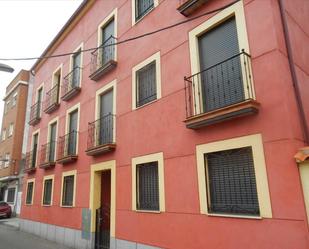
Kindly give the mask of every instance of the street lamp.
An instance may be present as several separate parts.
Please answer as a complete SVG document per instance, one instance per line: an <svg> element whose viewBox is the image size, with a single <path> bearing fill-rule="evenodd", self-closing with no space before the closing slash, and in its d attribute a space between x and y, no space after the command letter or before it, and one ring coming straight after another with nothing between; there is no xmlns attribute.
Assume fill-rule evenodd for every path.
<svg viewBox="0 0 309 249"><path fill-rule="evenodd" d="M14 72L14 69L11 67L5 64L1 63L0 64L0 71L9 72L10 73Z"/></svg>

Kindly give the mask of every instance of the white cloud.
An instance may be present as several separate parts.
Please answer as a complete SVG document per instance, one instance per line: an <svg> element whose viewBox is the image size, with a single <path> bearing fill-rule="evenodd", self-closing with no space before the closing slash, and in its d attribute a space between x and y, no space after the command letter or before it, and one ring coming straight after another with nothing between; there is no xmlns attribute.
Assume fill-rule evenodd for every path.
<svg viewBox="0 0 309 249"><path fill-rule="evenodd" d="M82 2L82 0L18 0L6 0L8 1L0 0L0 58L8 58L33 57L40 56L45 49L70 17ZM10 73L0 72L0 96L1 101L5 95L5 88L22 68L29 70L35 61L0 61L2 63L8 64L16 70L11 75ZM4 102L0 101L0 117L2 120Z"/></svg>

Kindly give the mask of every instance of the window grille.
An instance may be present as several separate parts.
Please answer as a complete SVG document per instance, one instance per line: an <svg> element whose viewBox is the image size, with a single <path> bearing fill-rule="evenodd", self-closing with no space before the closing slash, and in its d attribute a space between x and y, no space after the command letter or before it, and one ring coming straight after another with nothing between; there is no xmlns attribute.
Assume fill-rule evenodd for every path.
<svg viewBox="0 0 309 249"><path fill-rule="evenodd" d="M137 21L147 14L152 8L153 10L154 4L154 0L134 0L136 1L135 12L135 20Z"/></svg>
<svg viewBox="0 0 309 249"><path fill-rule="evenodd" d="M44 181L44 190L43 201L43 205L51 205L51 201L52 187L53 181L52 179L48 179Z"/></svg>
<svg viewBox="0 0 309 249"><path fill-rule="evenodd" d="M137 178L137 210L150 210L159 211L159 185L158 166L158 162L151 162L137 165L136 173L137 175L136 180Z"/></svg>
<svg viewBox="0 0 309 249"><path fill-rule="evenodd" d="M210 153L205 155L206 166L206 175L208 175L208 208L210 213L221 213L245 215L259 215L259 206L257 193L256 182L253 160L252 151L252 147L244 147L246 148L235 149L224 151Z"/></svg>
<svg viewBox="0 0 309 249"><path fill-rule="evenodd" d="M33 182L29 182L28 185L27 189L26 204L32 204L32 200L33 192L34 184Z"/></svg>
<svg viewBox="0 0 309 249"><path fill-rule="evenodd" d="M74 187L74 175L70 175L72 176L65 176L63 182L63 188L62 205L65 206L73 206Z"/></svg>
<svg viewBox="0 0 309 249"><path fill-rule="evenodd" d="M139 107L148 103L156 99L157 98L156 81L156 65L155 61L154 61L136 72L137 85L136 90L137 88L137 95L136 93L137 98L136 102L137 102L136 106Z"/></svg>

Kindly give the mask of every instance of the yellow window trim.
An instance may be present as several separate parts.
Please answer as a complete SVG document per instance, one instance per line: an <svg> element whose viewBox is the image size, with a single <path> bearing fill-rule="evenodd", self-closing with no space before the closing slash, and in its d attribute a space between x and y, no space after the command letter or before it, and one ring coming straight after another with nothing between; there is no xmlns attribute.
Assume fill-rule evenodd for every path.
<svg viewBox="0 0 309 249"><path fill-rule="evenodd" d="M239 54L243 49L249 54L249 45L246 27L245 16L243 3L244 2L240 1L221 11L193 29L189 33L189 45L191 65L191 75L195 75L201 71L200 67L199 48L198 38L205 33L210 30L219 25L226 20L234 16L236 21L237 34L239 45ZM197 104L196 109L196 113L200 113L203 107L201 105L202 101L196 101ZM198 91L198 87L194 88L196 89L192 89L193 93L193 98L200 98ZM251 74L252 88L252 95L255 100L254 83L253 76ZM244 66L243 58L241 56L241 61L242 73L246 70ZM244 87L245 97L248 98L249 94L247 87ZM250 71L252 72L251 65L249 62ZM247 82L244 79L243 82Z"/></svg>
<svg viewBox="0 0 309 249"><path fill-rule="evenodd" d="M42 82L38 87L36 90L35 104L38 100L38 93L42 88L42 94L41 98L42 96L41 102L43 102L44 98L44 82Z"/></svg>
<svg viewBox="0 0 309 249"><path fill-rule="evenodd" d="M153 9L149 10L145 15L138 20L137 21L135 20L136 10L135 8L136 4L136 0L131 0L132 17L132 26L133 26L138 23L146 16L152 11L159 5L159 0L154 0L154 5Z"/></svg>
<svg viewBox="0 0 309 249"><path fill-rule="evenodd" d="M303 192L305 204L307 216L307 221L309 225L309 161L304 161L306 162L299 163L299 169L301 181Z"/></svg>
<svg viewBox="0 0 309 249"><path fill-rule="evenodd" d="M165 212L165 198L164 177L164 161L163 152L158 152L160 153L156 153L142 156L138 157L132 158L132 211L143 212L156 213ZM159 211L153 211L145 210L147 211L141 210L137 210L136 201L137 203L136 188L136 171L137 165L150 162L154 162L155 161L159 162L158 163L158 167L159 187Z"/></svg>
<svg viewBox="0 0 309 249"><path fill-rule="evenodd" d="M53 199L54 183L54 175L46 175L48 176L44 176L43 180L42 193L41 205L44 206L52 206L53 204ZM52 184L51 197L51 203L52 204L48 205L43 204L44 198L45 186L45 182L46 180L50 180L50 179L52 180Z"/></svg>
<svg viewBox="0 0 309 249"><path fill-rule="evenodd" d="M102 34L101 30L107 23L113 19L114 19L114 37L117 38L117 26L118 20L117 22L118 16L118 10L116 7L108 16L104 18L104 19L99 25L97 30L98 34L98 39L97 43L98 47L100 47L102 43ZM115 47L114 54L115 58L114 56L115 61L117 61L117 45L113 47Z"/></svg>
<svg viewBox="0 0 309 249"><path fill-rule="evenodd" d="M153 101L150 102L140 107L136 107L136 91L137 87L136 76L136 72L142 68L155 61L156 67L156 85L157 97L155 101L161 98L161 64L160 51L157 52L138 64L132 68L132 110L134 110L143 107L148 104L152 103Z"/></svg>
<svg viewBox="0 0 309 249"><path fill-rule="evenodd" d="M205 167L204 154L214 152L227 150L240 148L245 147L251 147L252 149L257 189L258 201L259 199L260 216L266 218L272 218L272 212L269 192L267 176L264 154L262 138L261 134L256 134L242 137L229 139L216 142L209 143L196 146L197 167L198 179L199 194L200 206L200 212L203 214L208 214L208 205L206 186ZM248 216L236 215L223 215L226 216L243 218ZM211 214L212 216L216 216L216 214Z"/></svg>
<svg viewBox="0 0 309 249"><path fill-rule="evenodd" d="M28 206L33 205L34 198L35 184L35 178L31 178L33 179L28 179L27 182L26 189L25 204L26 205ZM32 196L31 203L29 204L27 204L27 200L28 188L28 184L32 182L33 183Z"/></svg>
<svg viewBox="0 0 309 249"><path fill-rule="evenodd" d="M76 190L77 174L77 170L73 170L71 171L63 172L62 175L61 193L60 203L60 207L75 207ZM67 176L74 176L74 180L73 197L73 202L72 206L70 206L62 205L63 199L63 192L64 182L64 178Z"/></svg>
<svg viewBox="0 0 309 249"><path fill-rule="evenodd" d="M68 109L67 108L66 115L66 122L65 131L65 135L68 134L69 128L69 121L70 113L74 112L76 109L78 113L77 122L77 129L76 146L76 154L78 154L79 140L79 136L80 114L80 103L78 103L76 104Z"/></svg>
<svg viewBox="0 0 309 249"><path fill-rule="evenodd" d="M107 170L111 170L111 204L110 213L111 217L110 222L111 222L110 227L110 236L115 238L116 215L116 163L115 159L110 161L103 162L91 165L90 188L90 201L89 205L91 212L91 232L95 232L95 210L100 207L101 197L101 172Z"/></svg>
<svg viewBox="0 0 309 249"><path fill-rule="evenodd" d="M61 97L61 87L63 79L63 63L61 63L53 72L52 76L51 89L55 86L55 81L56 77L54 77L58 74L60 74L60 80L59 84L58 88L59 86L58 102L59 103L60 103Z"/></svg>
<svg viewBox="0 0 309 249"><path fill-rule="evenodd" d="M83 69L82 71L83 65L83 54L81 51L81 55L80 68L81 68L80 71L80 79L79 86L81 89L82 85L82 79ZM69 69L70 67L69 73L72 72L73 68L73 60L74 54L70 55L70 64ZM78 52L79 50L83 50L84 45L83 41L73 52L74 53Z"/></svg>
<svg viewBox="0 0 309 249"><path fill-rule="evenodd" d="M107 84L101 88L96 91L96 95L95 112L95 120L98 120L100 117L100 96L107 92L111 90L113 90L113 115L116 115L116 105L117 101L116 100L117 94L116 90L117 92L116 84L117 86L117 81L116 79L111 82ZM114 116L113 123L113 141L115 144L116 134L116 119Z"/></svg>
<svg viewBox="0 0 309 249"><path fill-rule="evenodd" d="M37 154L36 158L35 167L37 166L39 157L40 145L41 147L40 140L40 128L36 130L32 133L31 147L30 150L31 151L33 150L33 146L34 136L37 135L38 135L38 139L37 150Z"/></svg>

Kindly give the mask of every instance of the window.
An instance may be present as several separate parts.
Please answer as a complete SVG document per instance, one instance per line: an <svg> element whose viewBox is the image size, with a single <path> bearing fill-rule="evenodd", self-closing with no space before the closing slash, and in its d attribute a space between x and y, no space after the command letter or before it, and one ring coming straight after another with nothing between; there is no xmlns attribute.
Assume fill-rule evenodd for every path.
<svg viewBox="0 0 309 249"><path fill-rule="evenodd" d="M81 58L82 54L81 51L81 47L72 57L72 75L71 88L77 87L80 86L81 75Z"/></svg>
<svg viewBox="0 0 309 249"><path fill-rule="evenodd" d="M8 111L10 103L10 101L8 100L5 105L5 108L4 113L6 114Z"/></svg>
<svg viewBox="0 0 309 249"><path fill-rule="evenodd" d="M199 194L201 213L211 215L241 217L264 217L271 218L272 214L268 186L262 139L260 134L248 136L199 145L196 147L199 187Z"/></svg>
<svg viewBox="0 0 309 249"><path fill-rule="evenodd" d="M256 181L253 162L252 150L251 146L242 148L216 152L205 154L205 171L207 176L208 202L208 209L209 213L218 213L254 215L258 216L260 214L256 185Z"/></svg>
<svg viewBox="0 0 309 249"><path fill-rule="evenodd" d="M141 19L155 7L158 5L158 0L132 0L132 16L133 18L132 23L133 25L138 21Z"/></svg>
<svg viewBox="0 0 309 249"><path fill-rule="evenodd" d="M53 119L49 125L48 134L48 138L49 142L47 146L47 150L48 150L46 154L47 156L46 161L49 162L53 162L55 161L56 153L56 143L57 131L58 117L57 117L55 122Z"/></svg>
<svg viewBox="0 0 309 249"><path fill-rule="evenodd" d="M158 170L158 162L151 162L149 163L141 164L137 165L137 176L136 180L137 190L137 209L140 210L150 210L159 211L159 193Z"/></svg>
<svg viewBox="0 0 309 249"><path fill-rule="evenodd" d="M66 207L73 207L75 202L75 196L76 178L76 171L69 171L71 172L67 172L63 173L62 184L62 191L61 202L61 206Z"/></svg>
<svg viewBox="0 0 309 249"><path fill-rule="evenodd" d="M132 100L133 100L132 104L132 108L135 109L139 107L143 106L157 99L161 98L161 82L160 59L160 52L157 53L148 58L144 61L137 65L132 69Z"/></svg>
<svg viewBox="0 0 309 249"><path fill-rule="evenodd" d="M31 205L33 204L33 200L34 184L34 180L30 180L32 181L28 181L27 187L26 202L27 205Z"/></svg>
<svg viewBox="0 0 309 249"><path fill-rule="evenodd" d="M8 188L7 201L9 203L14 203L15 201L15 192L16 188Z"/></svg>
<svg viewBox="0 0 309 249"><path fill-rule="evenodd" d="M32 146L31 159L30 163L31 163L30 167L33 168L35 168L37 160L38 150L39 146L38 148L39 138L39 132L35 132L37 133L33 134Z"/></svg>
<svg viewBox="0 0 309 249"><path fill-rule="evenodd" d="M5 159L4 168L7 168L9 166L10 162L10 154L8 153L5 154Z"/></svg>
<svg viewBox="0 0 309 249"><path fill-rule="evenodd" d="M2 134L2 140L3 142L6 138L6 129L3 129Z"/></svg>
<svg viewBox="0 0 309 249"><path fill-rule="evenodd" d="M135 158L132 159L132 209L138 211L143 211L164 212L165 210L164 178L163 157L163 153L158 153Z"/></svg>
<svg viewBox="0 0 309 249"><path fill-rule="evenodd" d="M53 185L53 178L46 178L45 176L44 180L43 193L43 205L46 206L52 205L52 195L53 189L52 191Z"/></svg>
<svg viewBox="0 0 309 249"><path fill-rule="evenodd" d="M12 122L9 127L9 131L8 135L9 137L13 135L14 125Z"/></svg>
<svg viewBox="0 0 309 249"><path fill-rule="evenodd" d="M16 92L13 96L12 103L12 109L15 105L16 107L17 99L17 94Z"/></svg>

